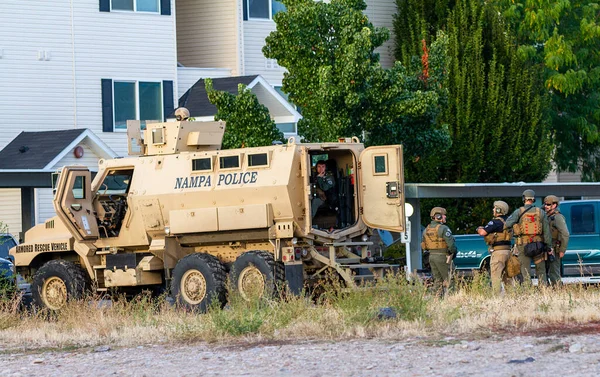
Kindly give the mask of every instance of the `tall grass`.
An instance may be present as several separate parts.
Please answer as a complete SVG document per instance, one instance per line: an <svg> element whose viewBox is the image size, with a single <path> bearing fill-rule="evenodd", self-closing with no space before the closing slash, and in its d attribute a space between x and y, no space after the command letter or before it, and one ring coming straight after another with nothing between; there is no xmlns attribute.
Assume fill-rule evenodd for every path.
<svg viewBox="0 0 600 377"><path fill-rule="evenodd" d="M226 308L212 307L203 315L170 306L164 299L141 295L132 300L114 300L108 303L95 296L76 302L72 302L63 310L57 313L24 311L19 309L18 298L0 301L0 340L4 348L57 348L90 347L99 345L126 346L167 342L225 342L235 340L245 341L368 338L399 339L410 336L466 335L535 330L540 327L554 326L561 327L600 320L600 296L596 287L570 286L557 288L517 287L509 289L503 296L493 295L485 277L477 277L469 281L457 281L452 292L442 299L431 293L420 283L409 284L402 276L389 276L376 284L357 290L347 290L335 284L326 284L320 297L287 295L282 299L253 299L247 302L234 292L230 293ZM383 320L378 318L379 310L384 307L393 308L397 318Z"/></svg>

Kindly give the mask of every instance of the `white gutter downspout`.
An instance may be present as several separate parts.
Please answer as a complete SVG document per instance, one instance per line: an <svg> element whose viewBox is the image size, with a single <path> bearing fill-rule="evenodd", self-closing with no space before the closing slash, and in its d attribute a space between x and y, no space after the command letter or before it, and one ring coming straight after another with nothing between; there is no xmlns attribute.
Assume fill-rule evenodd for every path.
<svg viewBox="0 0 600 377"><path fill-rule="evenodd" d="M76 72L75 52L74 29L74 17L73 0L70 0L70 17L71 25L72 59L72 70L73 92L73 98L74 112L73 110L74 121L73 128L77 128L78 124L77 115L77 95Z"/></svg>

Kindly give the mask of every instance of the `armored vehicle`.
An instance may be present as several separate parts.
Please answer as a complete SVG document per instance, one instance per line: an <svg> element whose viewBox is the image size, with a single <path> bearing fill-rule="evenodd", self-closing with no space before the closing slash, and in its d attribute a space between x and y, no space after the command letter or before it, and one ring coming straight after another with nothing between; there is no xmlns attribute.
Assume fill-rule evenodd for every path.
<svg viewBox="0 0 600 377"><path fill-rule="evenodd" d="M245 297L250 294L271 295L283 283L294 293L331 273L343 280L348 287L364 281L381 277L391 266L376 260L369 241L370 227L402 232L405 226L402 151L401 145L365 148L356 138L344 138L337 142L304 144L290 138L286 144L229 150L220 150L225 124L221 122L179 122L148 123L142 132L139 127L129 127L130 157L100 161L95 179L87 166L64 166L56 177L54 201L56 216L26 232L24 242L11 250L17 271L31 279L33 300L37 306L59 309L70 299L81 297L86 290L137 292L141 290L167 289L181 305L202 310L214 300L225 301L226 280ZM315 164L325 162L334 186L313 216Z"/></svg>

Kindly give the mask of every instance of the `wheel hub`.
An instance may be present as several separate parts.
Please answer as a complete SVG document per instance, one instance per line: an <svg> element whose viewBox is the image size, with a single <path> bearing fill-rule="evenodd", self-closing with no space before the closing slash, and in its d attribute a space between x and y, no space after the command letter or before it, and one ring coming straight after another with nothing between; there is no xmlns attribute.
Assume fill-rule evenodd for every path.
<svg viewBox="0 0 600 377"><path fill-rule="evenodd" d="M183 299L190 304L195 305L199 304L206 296L207 286L205 278L201 272L197 270L188 270L183 276L181 280L180 292Z"/></svg>
<svg viewBox="0 0 600 377"><path fill-rule="evenodd" d="M55 277L51 277L44 282L42 289L42 298L44 302L49 309L56 310L60 309L66 305L67 299L67 288L65 282L61 278L53 276Z"/></svg>
<svg viewBox="0 0 600 377"><path fill-rule="evenodd" d="M238 281L238 290L243 298L246 300L250 300L252 298L258 298L263 297L265 290L265 286L266 286L264 277L260 270L254 266L248 266L242 270L239 276Z"/></svg>

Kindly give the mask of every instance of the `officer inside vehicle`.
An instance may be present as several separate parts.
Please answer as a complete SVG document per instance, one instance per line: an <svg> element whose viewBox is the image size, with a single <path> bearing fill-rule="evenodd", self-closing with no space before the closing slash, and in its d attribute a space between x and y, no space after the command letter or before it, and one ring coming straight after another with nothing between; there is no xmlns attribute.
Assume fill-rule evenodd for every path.
<svg viewBox="0 0 600 377"><path fill-rule="evenodd" d="M311 206L312 218L314 218L319 208L323 207L328 204L329 198L331 191L334 187L335 181L333 177L327 170L327 166L325 160L319 160L316 165L317 174L316 174L314 182L315 187L315 191L314 195L312 199Z"/></svg>

